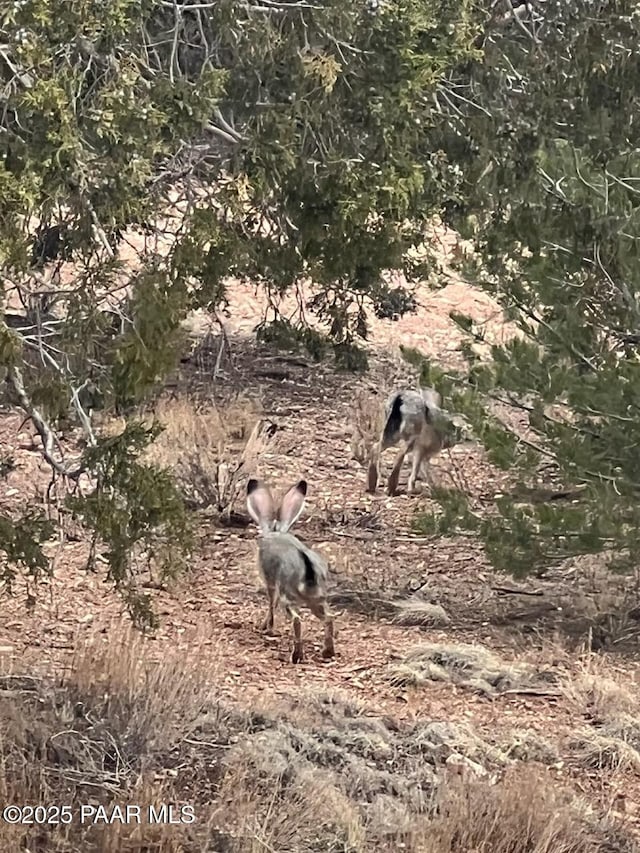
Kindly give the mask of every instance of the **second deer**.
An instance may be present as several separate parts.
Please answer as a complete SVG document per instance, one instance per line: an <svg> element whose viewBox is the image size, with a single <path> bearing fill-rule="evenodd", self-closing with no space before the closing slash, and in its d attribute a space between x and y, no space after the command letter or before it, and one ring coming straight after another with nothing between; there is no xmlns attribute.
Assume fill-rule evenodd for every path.
<svg viewBox="0 0 640 853"><path fill-rule="evenodd" d="M441 407L441 397L433 388L425 388L418 390L396 390L388 398L385 405L385 423L380 437L372 451L368 469L367 488L368 492L375 492L380 472L380 458L383 451L389 447L401 445L387 483L387 494L394 495L397 491L400 472L406 455L411 455L412 467L408 482L408 493L415 492L417 476L422 473L428 482L432 483L429 463L430 459L443 449L451 447L461 439L461 430L450 422Z"/></svg>

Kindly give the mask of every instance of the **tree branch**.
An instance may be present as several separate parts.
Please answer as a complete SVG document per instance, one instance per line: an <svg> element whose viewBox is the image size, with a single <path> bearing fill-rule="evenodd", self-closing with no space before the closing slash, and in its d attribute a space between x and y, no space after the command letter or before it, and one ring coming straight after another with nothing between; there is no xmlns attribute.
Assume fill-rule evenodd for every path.
<svg viewBox="0 0 640 853"><path fill-rule="evenodd" d="M19 367L13 365L8 368L7 377L17 396L21 406L28 415L40 437L43 445L43 455L48 464L58 473L73 480L77 480L85 470L83 466L69 467L54 457L54 445L60 444L54 432L40 411L32 402L26 390L22 373Z"/></svg>

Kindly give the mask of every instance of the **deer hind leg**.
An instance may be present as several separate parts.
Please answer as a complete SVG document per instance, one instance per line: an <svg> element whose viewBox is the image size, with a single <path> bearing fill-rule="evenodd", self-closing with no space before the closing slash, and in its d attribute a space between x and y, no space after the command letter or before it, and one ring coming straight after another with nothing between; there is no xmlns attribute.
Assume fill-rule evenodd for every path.
<svg viewBox="0 0 640 853"><path fill-rule="evenodd" d="M426 457L423 461L421 467L421 472L425 480L428 484L430 489L434 489L433 488L435 484L433 476L433 471L432 467L430 463L430 458Z"/></svg>
<svg viewBox="0 0 640 853"><path fill-rule="evenodd" d="M408 482L408 492L413 494L416 490L416 482L422 466L423 458L423 454L420 447L415 447L412 452L412 468Z"/></svg>
<svg viewBox="0 0 640 853"><path fill-rule="evenodd" d="M400 472L405 456L409 449L408 445L404 445L398 453L395 460L393 468L389 476L387 486L387 493L390 497L396 494L398 485Z"/></svg>
<svg viewBox="0 0 640 853"><path fill-rule="evenodd" d="M367 477L367 492L374 493L376 489L379 475L379 470L381 447L381 441L377 442L372 451L370 456Z"/></svg>
<svg viewBox="0 0 640 853"><path fill-rule="evenodd" d="M335 656L334 640L334 617L329 611L328 607L325 602L317 602L313 604L310 604L310 608L315 616L323 622L324 626L324 641L322 653L322 657L326 659L331 658Z"/></svg>
<svg viewBox="0 0 640 853"><path fill-rule="evenodd" d="M262 625L262 630L267 633L272 633L274 628L275 618L275 612L278 604L279 594L277 586L267 586L268 602L268 612Z"/></svg>
<svg viewBox="0 0 640 853"><path fill-rule="evenodd" d="M292 619L293 633L293 649L291 658L292 663L296 664L304 661L304 655L302 637L302 628L300 614L287 603L286 608L288 616Z"/></svg>

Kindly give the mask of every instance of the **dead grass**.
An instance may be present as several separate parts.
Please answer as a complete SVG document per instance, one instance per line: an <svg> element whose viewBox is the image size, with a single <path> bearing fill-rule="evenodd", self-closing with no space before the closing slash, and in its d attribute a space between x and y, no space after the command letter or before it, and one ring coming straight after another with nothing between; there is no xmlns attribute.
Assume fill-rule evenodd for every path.
<svg viewBox="0 0 640 853"><path fill-rule="evenodd" d="M587 716L597 723L602 723L627 714L640 713L640 697L637 684L629 681L628 676L616 678L614 672L605 664L604 660L595 656L589 656L584 666L577 674L573 673L564 682L563 689L568 698L574 702L579 713Z"/></svg>
<svg viewBox="0 0 640 853"><path fill-rule="evenodd" d="M580 767L597 771L632 772L640 775L640 752L620 737L608 735L604 730L600 731L589 728L581 730L568 745L574 759Z"/></svg>
<svg viewBox="0 0 640 853"><path fill-rule="evenodd" d="M419 853L468 853L475 850L496 853L597 853L634 850L633 845L556 781L552 773L513 761L505 768L505 756L485 742L470 728L437 721L404 729L383 718L362 716L360 709L335 697L311 697L298 708L279 709L277 718L261 717L261 730L247 736L227 755L225 778L220 791L222 804L218 819L226 816L228 836L233 838L232 851L277 850L281 853L321 851L377 851L400 850Z"/></svg>
<svg viewBox="0 0 640 853"><path fill-rule="evenodd" d="M397 624L406 626L427 627L441 627L450 624L450 618L442 606L418 599L410 599L396 602L397 611L392 620Z"/></svg>
<svg viewBox="0 0 640 853"><path fill-rule="evenodd" d="M619 714L603 726L603 731L610 736L623 741L640 754L640 720L636 714Z"/></svg>
<svg viewBox="0 0 640 853"><path fill-rule="evenodd" d="M513 730L500 736L498 744L507 761L533 762L544 765L551 766L560 765L561 759L558 744L552 740L541 736L536 731L525 730Z"/></svg>
<svg viewBox="0 0 640 853"><path fill-rule="evenodd" d="M384 413L383 398L365 389L360 389L354 395L353 405L351 411L351 450L352 458L364 466L370 462L374 444L379 439L384 423Z"/></svg>
<svg viewBox="0 0 640 853"><path fill-rule="evenodd" d="M116 851L178 853L189 838L195 851L209 830L195 823L192 827L148 824L82 825L80 818L80 805L102 805L109 813L116 805L141 804L144 816L149 804L193 804L189 782L176 771L178 748L189 751L188 743L203 725L203 710L211 705L210 689L196 667L185 668L179 656L170 656L157 663L143 662L142 639L124 630L119 638L79 648L69 672L59 681L17 674L0 677L0 793L3 803L36 806L66 805L71 808L72 822L43 827L13 826L0 821L0 849L43 851ZM212 778L197 780L202 792L212 790ZM228 722L220 719L216 727L218 738L224 737ZM197 764L192 767L197 779Z"/></svg>
<svg viewBox="0 0 640 853"><path fill-rule="evenodd" d="M214 406L198 411L193 403L183 400L163 402L157 407L156 416L166 428L150 449L151 458L172 470L182 491L192 508L213 508L220 516L229 518L247 477L255 471L261 456L273 438L276 426L261 418L256 403L248 398L239 397L219 408Z"/></svg>
<svg viewBox="0 0 640 853"><path fill-rule="evenodd" d="M150 660L153 643L125 629L115 638L102 637L80 646L69 669L58 682L20 674L0 678L0 794L3 803L38 804L65 803L73 807L73 823L36 832L0 822L0 849L63 853L200 853L208 850L220 853L318 853L322 851L436 853L466 853L474 849L499 853L632 853L632 843L590 812L549 773L536 772L529 753L516 757L513 732L491 744L469 725L436 720L402 725L390 717L368 716L366 703L341 694L315 692L249 713L230 711L212 693L219 674L197 666L201 651L195 647L188 667L178 653ZM80 804L104 805L105 809L139 803L145 816L150 803L192 807L197 819L194 824L80 824ZM631 718L625 730L629 742L638 735Z"/></svg>
<svg viewBox="0 0 640 853"><path fill-rule="evenodd" d="M575 703L577 710L591 721L591 726L581 728L569 741L568 748L572 758L580 767L601 772L640 774L640 696L636 684L627 678L623 684L601 658L589 656L582 671L565 679L564 692Z"/></svg>
<svg viewBox="0 0 640 853"><path fill-rule="evenodd" d="M227 770L220 797L228 808L233 804L233 836L246 840L232 848L237 851L252 850L304 851L341 850L355 851L422 848L413 846L414 825L427 820L438 781L437 769L455 749L476 748L475 739L456 727L445 724L431 724L403 730L388 719L365 716L349 702L345 704L337 697L309 697L302 707L278 708L277 717L263 719L263 729L243 739L227 757Z"/></svg>
<svg viewBox="0 0 640 853"><path fill-rule="evenodd" d="M117 638L97 644L80 645L75 653L70 675L65 676L62 683L72 691L88 697L100 697L102 715L126 721L125 739L148 743L155 749L166 749L178 736L186 736L190 725L197 719L201 709L214 699L211 688L207 683L207 673L194 663L186 669L179 655L164 657L154 662L144 652L145 638L124 622Z"/></svg>
<svg viewBox="0 0 640 853"><path fill-rule="evenodd" d="M553 784L548 773L534 771L530 768L514 767L494 786L472 778L452 778L440 787L434 803L436 815L430 826L430 835L423 850L433 853L468 853L472 851L490 851L494 853L597 853L635 850L634 845L620 836L608 821L596 817L585 804L567 790Z"/></svg>
<svg viewBox="0 0 640 853"><path fill-rule="evenodd" d="M584 728L571 740L569 747L573 756L580 766L590 769L629 772L640 774L640 722L635 715L621 714L614 717L601 726Z"/></svg>
<svg viewBox="0 0 640 853"><path fill-rule="evenodd" d="M540 674L531 666L524 662L504 661L488 649L478 645L460 644L424 644L409 651L402 663L391 666L390 679L395 686L420 686L431 681L450 682L492 696L508 691L535 689L549 683L548 676Z"/></svg>

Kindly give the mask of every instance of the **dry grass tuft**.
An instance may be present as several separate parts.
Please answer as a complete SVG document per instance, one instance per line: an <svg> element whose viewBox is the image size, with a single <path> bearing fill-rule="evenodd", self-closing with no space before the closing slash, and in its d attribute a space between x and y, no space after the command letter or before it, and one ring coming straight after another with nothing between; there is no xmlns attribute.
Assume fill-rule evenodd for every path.
<svg viewBox="0 0 640 853"><path fill-rule="evenodd" d="M622 713L611 719L602 727L602 731L609 736L621 740L640 753L640 720L636 714Z"/></svg>
<svg viewBox="0 0 640 853"><path fill-rule="evenodd" d="M640 773L640 753L629 744L620 738L610 736L603 732L589 728L581 730L569 744L569 748L573 757L579 766L592 770L603 771L602 770Z"/></svg>
<svg viewBox="0 0 640 853"><path fill-rule="evenodd" d="M198 412L188 401L171 401L159 405L156 414L165 429L149 451L154 461L173 470L184 496L194 508L214 508L219 515L228 519L244 485L247 476L254 472L260 458L273 438L275 424L260 418L258 409L253 401L240 397L221 408L213 407Z"/></svg>
<svg viewBox="0 0 640 853"><path fill-rule="evenodd" d="M640 698L626 676L624 684L614 677L615 673L601 661L589 660L588 668L576 676L572 674L564 683L564 692L578 707L580 713L588 716L598 724L624 715L640 712Z"/></svg>
<svg viewBox="0 0 640 853"><path fill-rule="evenodd" d="M606 660L590 657L584 671L577 676L566 678L563 691L576 704L578 712L592 721L592 726L580 729L568 743L569 752L580 767L598 771L640 773L640 699L636 686L627 676L613 671ZM627 681L621 683L623 676Z"/></svg>
<svg viewBox="0 0 640 853"><path fill-rule="evenodd" d="M507 761L533 762L544 765L551 766L559 764L561 759L557 743L551 742L534 731L526 730L514 730L500 736L499 745Z"/></svg>
<svg viewBox="0 0 640 853"><path fill-rule="evenodd" d="M569 743L569 749L580 766L591 769L640 773L640 722L637 717L629 714L622 714L611 719L602 726L582 729Z"/></svg>
<svg viewBox="0 0 640 853"><path fill-rule="evenodd" d="M283 743L270 732L252 744L252 750L237 749L226 764L224 781L219 793L221 806L214 819L235 842L228 848L239 853L243 851L297 851L354 849L360 851L363 829L357 805L341 792L326 775L296 757L294 750L283 755ZM269 762L272 749L273 765Z"/></svg>
<svg viewBox="0 0 640 853"><path fill-rule="evenodd" d="M523 662L506 662L482 646L463 644L455 645L433 644L425 644L411 650L406 656L404 662L391 666L390 681L397 686L420 686L431 681L451 682L491 696L510 690L533 689L544 679L531 666Z"/></svg>
<svg viewBox="0 0 640 853"><path fill-rule="evenodd" d="M70 674L64 678L63 685L71 693L82 695L84 701L99 701L102 715L110 719L119 720L127 724L121 735L126 739L151 744L154 749L166 749L179 736L185 736L205 705L213 700L206 673L197 666L184 667L184 663L179 655L165 657L153 663L144 653L144 638L125 623L121 628L118 637L102 643L82 645L76 651Z"/></svg>
<svg viewBox="0 0 640 853"><path fill-rule="evenodd" d="M37 845L31 827L0 824L0 850L31 850L104 853L121 850L138 853L152 849L161 853L203 849L207 830L203 824L179 825L136 823L94 826L80 821L80 805L103 806L109 814L113 807L139 803L144 817L150 804L199 805L191 791L195 779L204 803L215 787L212 775L202 775L187 743L206 725L205 708L213 707L204 674L185 667L179 655L165 657L160 663L143 662L142 639L126 630L116 639L79 649L69 672L58 682L27 676L0 677L0 788L4 802L33 806L69 805L73 820L44 828ZM236 721L220 715L216 722L216 741L224 743ZM173 768L190 767L188 773ZM197 817L202 822L204 806Z"/></svg>
<svg viewBox="0 0 640 853"><path fill-rule="evenodd" d="M380 396L361 388L354 395L351 413L351 425L352 429L351 446L352 458L362 465L368 465L371 459L374 445L379 438L384 424L384 408Z"/></svg>
<svg viewBox="0 0 640 853"><path fill-rule="evenodd" d="M285 705L277 711L278 719L288 721L295 721L297 725L316 726L326 722L330 725L349 725L349 720L364 717L370 718L368 714L368 706L365 699L352 695L346 691L334 688L321 691L312 688L301 691L297 698L287 699Z"/></svg>
<svg viewBox="0 0 640 853"><path fill-rule="evenodd" d="M436 627L450 625L450 618L443 607L440 605L417 599L409 599L396 602L397 612L393 617L393 621L398 624L406 626L429 627Z"/></svg>
<svg viewBox="0 0 640 853"><path fill-rule="evenodd" d="M569 792L551 784L547 774L518 766L510 769L496 785L490 785L470 777L451 777L439 789L434 803L435 819L431 822L427 846L423 848L431 853L468 853L472 851L490 851L496 853L594 853L634 851L633 843L619 835L607 821L595 817L586 806Z"/></svg>

